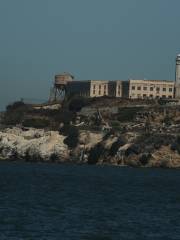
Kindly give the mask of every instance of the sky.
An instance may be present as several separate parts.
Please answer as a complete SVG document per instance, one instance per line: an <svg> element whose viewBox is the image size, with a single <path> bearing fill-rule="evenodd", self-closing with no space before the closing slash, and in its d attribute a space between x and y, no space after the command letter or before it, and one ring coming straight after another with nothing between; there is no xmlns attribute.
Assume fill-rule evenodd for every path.
<svg viewBox="0 0 180 240"><path fill-rule="evenodd" d="M47 100L49 96L49 90L53 83L53 79L55 74L67 71L74 75L76 79L84 80L93 79L117 80L138 79L164 79L175 80L175 57L180 51L180 23L179 18L180 0L0 0L0 110L4 110L6 105L22 98L27 99Z"/></svg>

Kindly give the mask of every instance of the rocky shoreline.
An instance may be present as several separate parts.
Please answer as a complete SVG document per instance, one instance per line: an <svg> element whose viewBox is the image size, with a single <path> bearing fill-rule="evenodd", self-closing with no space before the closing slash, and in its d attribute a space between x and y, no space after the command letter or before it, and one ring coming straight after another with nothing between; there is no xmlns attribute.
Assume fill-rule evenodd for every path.
<svg viewBox="0 0 180 240"><path fill-rule="evenodd" d="M81 131L78 138L78 143L76 147L72 149L64 143L66 138L67 137L62 135L57 131L48 131L44 129L24 128L14 127L12 128L6 128L0 131L0 160L18 160L38 162L49 162L87 164L105 164L119 166L148 167L155 167L176 168L180 168L180 155L174 144L168 144L168 140L160 146L156 146L151 144L145 144L147 147L144 147L145 140L139 142L139 144L134 144L134 139L128 137L129 141L124 143L119 136L112 134L103 135L101 132Z"/></svg>
<svg viewBox="0 0 180 240"><path fill-rule="evenodd" d="M24 130L20 128L15 127L13 128L7 128L0 132L0 155L1 159L7 160L16 159L20 159L30 161L53 161L53 156L63 161L67 160L69 156L68 148L63 142L65 137L60 135L55 131L46 131L42 129L28 129Z"/></svg>

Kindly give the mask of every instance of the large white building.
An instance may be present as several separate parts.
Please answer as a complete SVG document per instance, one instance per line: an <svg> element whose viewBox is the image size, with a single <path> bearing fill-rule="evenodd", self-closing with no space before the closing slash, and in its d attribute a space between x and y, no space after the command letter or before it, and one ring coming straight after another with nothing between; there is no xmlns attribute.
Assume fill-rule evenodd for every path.
<svg viewBox="0 0 180 240"><path fill-rule="evenodd" d="M175 84L173 81L157 80L129 80L129 98L135 99L138 98L142 98L147 99L147 98L151 99L156 98L174 98L174 88Z"/></svg>
<svg viewBox="0 0 180 240"><path fill-rule="evenodd" d="M60 74L55 76L55 80L53 90L50 99L52 101L60 99L66 95L64 94L74 95L78 95L86 97L99 97L106 96L135 99L139 98L144 99L167 98L173 98L180 99L180 53L176 58L176 77L175 81L165 80L130 80L126 81L118 80L87 80L83 81L79 80L74 80L74 78L71 74L67 73Z"/></svg>

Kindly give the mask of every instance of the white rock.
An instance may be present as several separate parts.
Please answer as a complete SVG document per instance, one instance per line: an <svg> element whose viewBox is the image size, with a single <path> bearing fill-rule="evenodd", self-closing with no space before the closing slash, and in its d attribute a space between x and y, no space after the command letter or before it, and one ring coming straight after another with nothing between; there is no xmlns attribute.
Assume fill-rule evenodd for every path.
<svg viewBox="0 0 180 240"><path fill-rule="evenodd" d="M60 161L64 161L68 159L69 157L69 151L67 146L63 142L65 137L61 135L56 131L49 131L45 132L44 130L34 129L30 129L26 131L21 130L23 129L17 128L14 128L10 129L6 129L2 132L0 132L0 152L1 158L8 159L14 156L17 156L17 158L25 158L27 155L32 158L36 156L40 158L45 161L47 161L51 160L52 153L56 155Z"/></svg>

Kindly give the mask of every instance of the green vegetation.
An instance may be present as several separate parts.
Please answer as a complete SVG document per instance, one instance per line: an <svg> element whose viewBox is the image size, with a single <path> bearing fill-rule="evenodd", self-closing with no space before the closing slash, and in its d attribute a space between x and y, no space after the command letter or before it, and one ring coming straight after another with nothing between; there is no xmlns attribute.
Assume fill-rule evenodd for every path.
<svg viewBox="0 0 180 240"><path fill-rule="evenodd" d="M178 136L175 141L171 144L171 150L176 151L180 154L180 136Z"/></svg>
<svg viewBox="0 0 180 240"><path fill-rule="evenodd" d="M77 147L78 143L79 132L78 128L70 125L65 125L64 127L60 129L60 134L64 134L62 135L67 136L64 141L65 144L68 145L69 148L72 149L76 147Z"/></svg>
<svg viewBox="0 0 180 240"><path fill-rule="evenodd" d="M25 127L44 128L48 128L54 130L58 130L59 128L60 123L66 124L70 124L70 122L74 121L75 117L75 113L72 112L66 109L50 110L52 109L34 109L32 105L28 105L20 101L21 102L16 102L12 104L7 106L6 112L5 112L1 123L8 126L20 124Z"/></svg>
<svg viewBox="0 0 180 240"><path fill-rule="evenodd" d="M142 154L139 159L139 163L140 162L142 166L144 166L148 164L151 157L151 154Z"/></svg>
<svg viewBox="0 0 180 240"><path fill-rule="evenodd" d="M38 118L31 118L29 119L25 119L22 124L24 127L28 127L39 128L46 128L50 125L50 121L48 119Z"/></svg>
<svg viewBox="0 0 180 240"><path fill-rule="evenodd" d="M144 109L141 107L122 107L124 108L119 108L119 111L117 116L117 120L121 122L129 121L133 121L133 120L137 113L138 112Z"/></svg>
<svg viewBox="0 0 180 240"><path fill-rule="evenodd" d="M50 157L50 161L53 162L57 162L59 160L59 156L55 153L52 153Z"/></svg>
<svg viewBox="0 0 180 240"><path fill-rule="evenodd" d="M101 143L97 143L99 144L95 145L95 147L90 150L88 160L88 164L96 164L100 158L101 157L102 157L105 150L102 144Z"/></svg>
<svg viewBox="0 0 180 240"><path fill-rule="evenodd" d="M125 144L125 141L123 139L119 138L118 139L118 140L112 144L112 145L109 151L109 155L111 156L115 156L119 148Z"/></svg>
<svg viewBox="0 0 180 240"><path fill-rule="evenodd" d="M83 107L87 106L88 105L92 102L92 99L89 98L79 97L78 96L73 98L69 101L69 103L68 107L69 111L75 112L79 112L82 108Z"/></svg>
<svg viewBox="0 0 180 240"><path fill-rule="evenodd" d="M22 123L23 119L25 114L29 108L29 106L26 106L23 102L19 101L7 106L6 111L3 118L2 123L6 125L14 125Z"/></svg>

